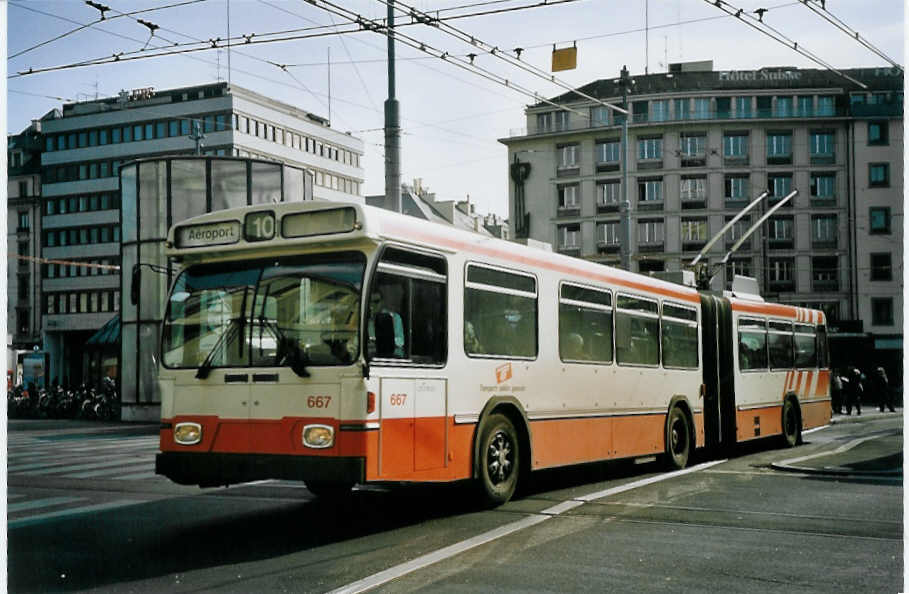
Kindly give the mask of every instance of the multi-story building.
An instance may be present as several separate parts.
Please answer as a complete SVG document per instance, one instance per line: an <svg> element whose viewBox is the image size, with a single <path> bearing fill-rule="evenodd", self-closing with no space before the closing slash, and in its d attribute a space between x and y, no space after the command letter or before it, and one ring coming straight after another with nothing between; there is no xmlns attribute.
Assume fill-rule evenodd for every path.
<svg viewBox="0 0 909 594"><path fill-rule="evenodd" d="M41 256L56 261L42 266L41 298L45 348L50 354L49 377L64 382L94 381L101 370L93 367L93 358L84 356L86 342L119 311L121 303L120 261L121 255L121 214L119 176L120 165L137 158L194 154L249 157L286 163L312 171L314 198L361 200L363 141L331 128L325 119L245 89L221 82L171 90L138 89L115 97L64 105L58 117L43 120L41 227ZM190 199L173 196L174 204Z"/></svg>
<svg viewBox="0 0 909 594"><path fill-rule="evenodd" d="M799 193L744 242L714 279L714 289L728 288L735 273L756 277L766 299L824 309L833 329L841 328L865 337L876 349L867 360L853 361L867 367L885 359L889 373L901 376L902 333L903 73L886 68L844 70L866 89L830 71L772 67L753 71L713 71L711 62L672 65L667 73L595 81L580 88L584 94L628 109L627 170L622 171L622 115L571 92L551 99L571 112L543 102L526 109L527 128L501 140L509 149L510 213L514 234L547 242L560 252L618 265L624 215L619 211L625 198L630 202L631 269L642 272L680 270L741 209L766 189L769 196L706 254L716 264L754 221L794 189Z"/></svg>
<svg viewBox="0 0 909 594"><path fill-rule="evenodd" d="M10 256L7 267L7 327L10 340L7 346L7 370L16 370L17 352L30 351L40 344L41 322L40 293L40 211L41 167L40 156L42 148L41 122L37 120L20 133L8 136L7 223L7 252Z"/></svg>

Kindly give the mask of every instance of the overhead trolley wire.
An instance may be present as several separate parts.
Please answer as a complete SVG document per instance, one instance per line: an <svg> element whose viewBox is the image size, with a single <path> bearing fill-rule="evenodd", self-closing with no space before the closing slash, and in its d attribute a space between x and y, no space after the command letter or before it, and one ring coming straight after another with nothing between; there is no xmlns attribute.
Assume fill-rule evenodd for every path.
<svg viewBox="0 0 909 594"><path fill-rule="evenodd" d="M539 68L520 60L519 56L514 56L465 32L430 15L400 1L377 0L382 4L399 10L416 21L426 25L437 27L443 32L473 46L477 47L507 63L574 93L583 98L623 114L629 114L628 110L604 101L582 92L570 84ZM585 113L581 113L582 117L590 117ZM404 7L407 11L402 11L400 7Z"/></svg>
<svg viewBox="0 0 909 594"><path fill-rule="evenodd" d="M819 57L762 20L762 18L754 17L743 9L734 6L724 0L703 0L709 4L716 7L783 45L786 46L836 74L854 83L863 89L867 89L867 85L837 69Z"/></svg>
<svg viewBox="0 0 909 594"><path fill-rule="evenodd" d="M858 32L852 29L840 19L827 10L823 3L819 9L812 0L801 0L802 4L829 22L868 49L883 59L902 72L903 68L902 66L861 36Z"/></svg>

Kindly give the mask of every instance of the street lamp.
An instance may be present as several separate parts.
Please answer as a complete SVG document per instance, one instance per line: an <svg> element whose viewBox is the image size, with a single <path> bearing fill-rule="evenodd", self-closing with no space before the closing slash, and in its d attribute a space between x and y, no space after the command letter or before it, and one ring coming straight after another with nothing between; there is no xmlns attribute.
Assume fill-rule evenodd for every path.
<svg viewBox="0 0 909 594"><path fill-rule="evenodd" d="M631 261L633 246L631 239L631 205L629 197L627 156L628 146L628 120L632 111L628 109L627 100L628 87L632 84L627 67L623 65L618 82L622 89L623 107L626 111L623 118L621 141L622 163L622 201L620 207L621 216L620 231L620 244L621 266L626 270L631 270Z"/></svg>

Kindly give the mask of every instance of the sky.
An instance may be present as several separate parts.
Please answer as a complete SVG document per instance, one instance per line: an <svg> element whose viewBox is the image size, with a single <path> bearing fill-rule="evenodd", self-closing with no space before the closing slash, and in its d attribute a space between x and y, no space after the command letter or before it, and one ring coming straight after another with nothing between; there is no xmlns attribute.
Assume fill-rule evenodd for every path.
<svg viewBox="0 0 909 594"><path fill-rule="evenodd" d="M343 16L301 0L96 0L110 8L99 23L101 12L79 0L6 0L7 129L14 134L63 102L114 96L122 89L153 87L158 90L225 80L330 119L332 127L364 140L365 195L384 194L383 105L388 92L385 36L373 31L347 32L354 28ZM666 72L668 63L711 60L715 70L751 70L767 66L822 67L702 0L407 0L407 7L449 18L444 23L502 52L522 47L521 60L548 72L553 48L578 46L578 68L554 75L569 89L603 78L615 78L624 64L635 75ZM417 177L441 200L471 200L480 213L508 214L507 148L497 140L526 129L525 108L536 99L398 42L396 46L396 96L401 105L402 181L409 183ZM767 7L763 20L834 68L889 67L889 63L795 0L733 0L726 5L749 12ZM905 64L904 4L903 0L826 0L826 10L898 63ZM398 28L401 35L452 56L476 55L473 62L488 73L546 98L556 97L567 89L546 78L534 76L437 28L418 23ZM181 54L19 75L23 72L73 64L156 47L188 48L180 44L245 36L252 40L274 39L279 31L297 39ZM388 8L377 0L328 0L366 19L384 19ZM397 23L411 22L409 17L397 16Z"/></svg>

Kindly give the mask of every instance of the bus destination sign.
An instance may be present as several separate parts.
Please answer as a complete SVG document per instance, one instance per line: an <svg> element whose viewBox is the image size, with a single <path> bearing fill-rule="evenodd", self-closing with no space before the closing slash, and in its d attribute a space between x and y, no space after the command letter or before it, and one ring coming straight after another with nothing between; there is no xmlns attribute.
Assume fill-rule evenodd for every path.
<svg viewBox="0 0 909 594"><path fill-rule="evenodd" d="M241 235L241 224L237 221L225 221L209 224L195 225L177 228L176 237L176 247L181 248L202 247L237 243Z"/></svg>

